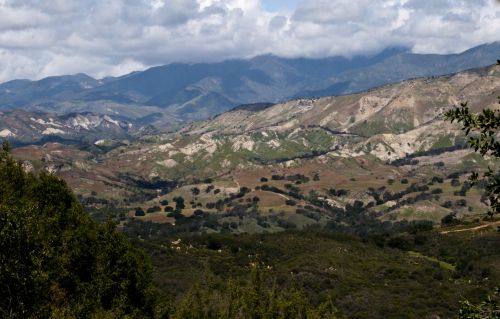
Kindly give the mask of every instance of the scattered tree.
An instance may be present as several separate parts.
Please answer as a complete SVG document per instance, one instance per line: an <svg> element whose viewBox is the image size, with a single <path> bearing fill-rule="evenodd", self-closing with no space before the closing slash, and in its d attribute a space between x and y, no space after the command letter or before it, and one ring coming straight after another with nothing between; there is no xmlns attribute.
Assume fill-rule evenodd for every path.
<svg viewBox="0 0 500 319"><path fill-rule="evenodd" d="M143 209L139 207L137 208L136 208L135 212L135 216L145 216L145 213Z"/></svg>
<svg viewBox="0 0 500 319"><path fill-rule="evenodd" d="M153 206L153 207L148 208L147 211L148 215L150 213L160 212L161 211L161 207L157 206Z"/></svg>
<svg viewBox="0 0 500 319"><path fill-rule="evenodd" d="M180 211L185 208L185 202L183 197L181 196L177 196L179 197L174 197L173 200L176 204L175 210Z"/></svg>
<svg viewBox="0 0 500 319"><path fill-rule="evenodd" d="M200 193L200 189L197 187L193 187L191 190L193 196L198 196Z"/></svg>

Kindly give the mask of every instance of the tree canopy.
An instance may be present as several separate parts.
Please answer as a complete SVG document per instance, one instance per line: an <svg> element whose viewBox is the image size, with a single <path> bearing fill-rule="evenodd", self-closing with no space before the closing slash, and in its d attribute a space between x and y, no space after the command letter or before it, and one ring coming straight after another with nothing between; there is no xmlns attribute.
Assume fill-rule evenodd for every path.
<svg viewBox="0 0 500 319"><path fill-rule="evenodd" d="M22 164L13 160L9 155L10 147L4 142L0 155L0 318L115 318L128 316L133 318L152 317L154 310L154 297L151 279L151 266L146 257L139 251L133 248L123 235L117 232L113 223L102 225L96 224L83 210L64 181L52 175L43 173L38 176L24 172Z"/></svg>

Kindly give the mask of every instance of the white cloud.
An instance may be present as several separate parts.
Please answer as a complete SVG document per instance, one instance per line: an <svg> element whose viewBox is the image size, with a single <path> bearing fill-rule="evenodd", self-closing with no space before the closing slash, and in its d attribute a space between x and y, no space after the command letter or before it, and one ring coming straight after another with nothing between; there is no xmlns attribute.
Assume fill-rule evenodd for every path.
<svg viewBox="0 0 500 319"><path fill-rule="evenodd" d="M315 57L372 53L389 46L402 45L409 46L414 52L437 53L457 52L482 43L500 40L500 6L496 0L389 0L380 1L364 0L303 0L294 11L266 12L258 0L0 0L0 81L16 78L39 78L50 75L84 72L97 77L122 74L149 66L174 62L212 61L270 53L290 57L298 56Z"/></svg>

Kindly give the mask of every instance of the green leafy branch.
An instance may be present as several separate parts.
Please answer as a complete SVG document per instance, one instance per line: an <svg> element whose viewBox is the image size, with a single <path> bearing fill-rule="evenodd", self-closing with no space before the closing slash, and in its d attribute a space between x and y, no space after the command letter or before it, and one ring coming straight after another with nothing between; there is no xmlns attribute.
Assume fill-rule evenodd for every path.
<svg viewBox="0 0 500 319"><path fill-rule="evenodd" d="M469 138L468 143L474 150L484 156L491 156L496 158L500 158L500 142L498 139L500 127L500 110L485 109L480 113L472 113L466 103L461 103L460 107L457 107L445 113L445 118L452 122L456 121L462 124L464 132ZM491 216L496 213L500 213L500 173L489 167L487 171L483 174L483 178L486 182L486 191L490 204L491 210L488 214ZM480 178L478 172L473 172L469 179L473 185L478 183ZM497 61L497 65L500 65L500 61ZM500 105L500 96L498 98Z"/></svg>

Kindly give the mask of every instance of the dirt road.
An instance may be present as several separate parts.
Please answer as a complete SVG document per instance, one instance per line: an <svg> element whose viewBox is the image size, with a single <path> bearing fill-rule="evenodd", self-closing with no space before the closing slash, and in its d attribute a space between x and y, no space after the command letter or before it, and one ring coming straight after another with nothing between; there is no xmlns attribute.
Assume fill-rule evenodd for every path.
<svg viewBox="0 0 500 319"><path fill-rule="evenodd" d="M445 234L461 232L472 231L478 230L486 228L493 226L500 226L500 221L496 221L498 222L495 222L487 224L474 227L470 228L461 229L455 230L446 231L442 231L441 234Z"/></svg>

